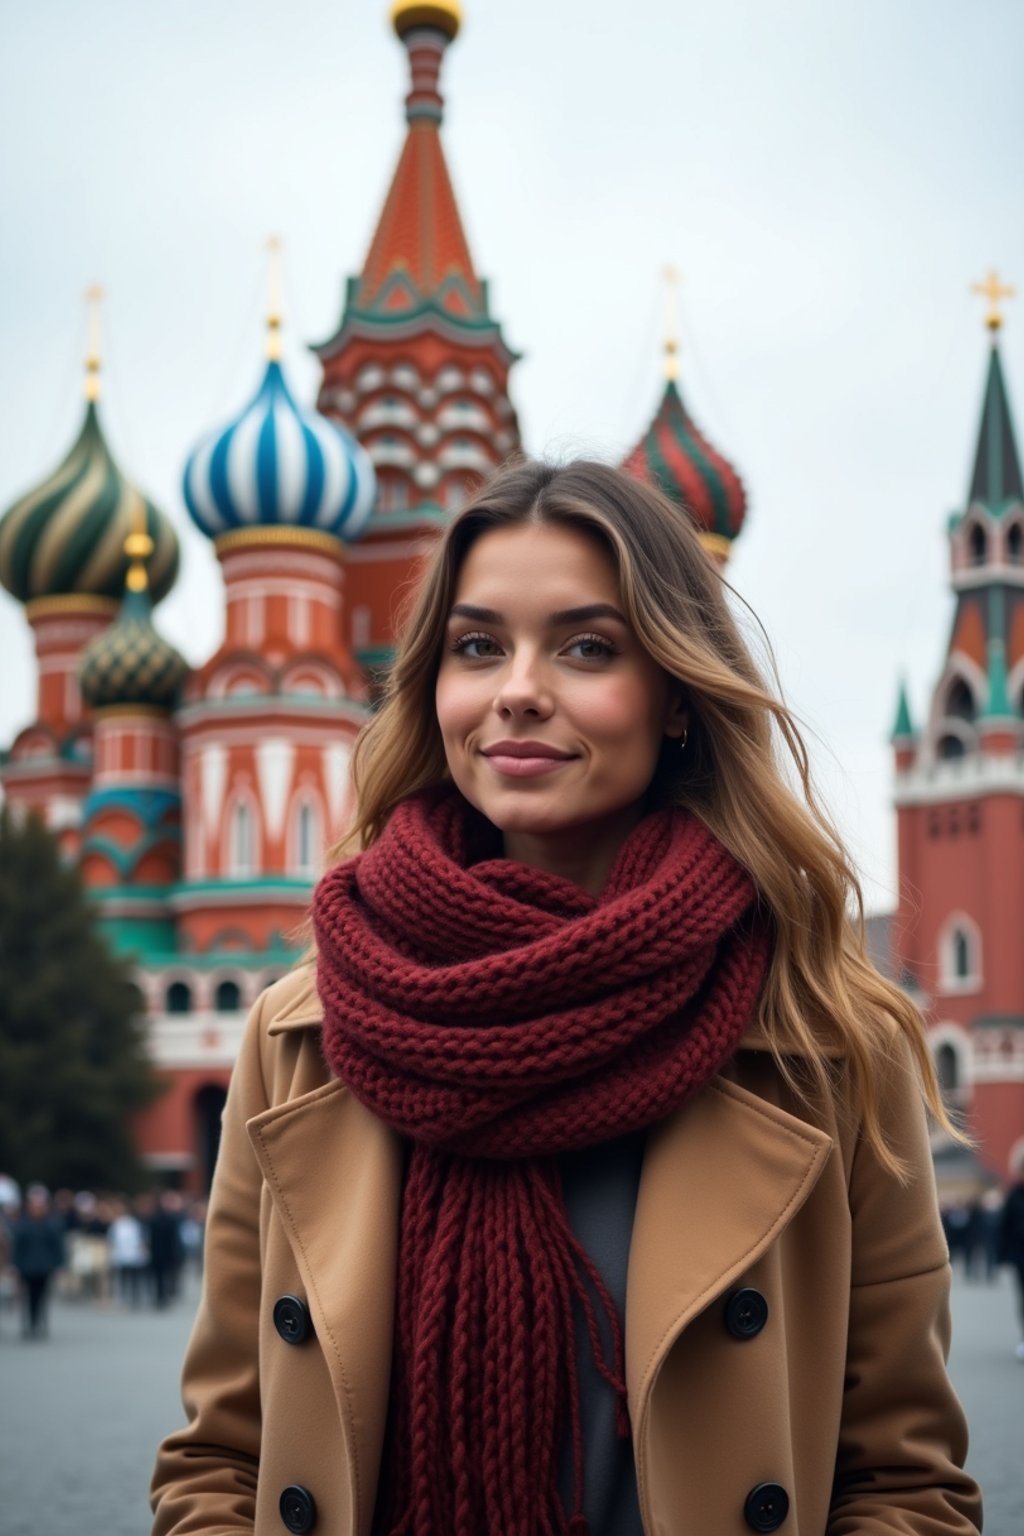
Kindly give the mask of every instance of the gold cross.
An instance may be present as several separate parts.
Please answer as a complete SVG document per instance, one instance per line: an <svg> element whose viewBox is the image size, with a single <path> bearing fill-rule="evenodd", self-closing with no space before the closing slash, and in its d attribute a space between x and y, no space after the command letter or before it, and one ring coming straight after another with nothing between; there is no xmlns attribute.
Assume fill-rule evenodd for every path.
<svg viewBox="0 0 1024 1536"><path fill-rule="evenodd" d="M1000 300L1015 297L1017 292L1014 287L1001 283L997 273L993 268L983 282L971 284L971 291L988 299L988 309L985 319L985 323L991 331L996 332L1002 327L1003 317L999 307Z"/></svg>
<svg viewBox="0 0 1024 1536"><path fill-rule="evenodd" d="M269 302L267 320L268 334L267 355L270 360L279 361L282 354L280 332L282 321L281 240L277 235L269 237L267 248L269 255Z"/></svg>
<svg viewBox="0 0 1024 1536"><path fill-rule="evenodd" d="M88 347L86 359L86 381L85 390L86 400L97 401L100 393L99 374L101 364L100 347L100 305L106 294L101 285L94 284L85 291L84 296L88 306Z"/></svg>
<svg viewBox="0 0 1024 1536"><path fill-rule="evenodd" d="M678 376L678 312L677 291L680 281L679 272L671 265L666 265L662 273L665 284L665 314L666 328L664 373L667 380L675 380Z"/></svg>

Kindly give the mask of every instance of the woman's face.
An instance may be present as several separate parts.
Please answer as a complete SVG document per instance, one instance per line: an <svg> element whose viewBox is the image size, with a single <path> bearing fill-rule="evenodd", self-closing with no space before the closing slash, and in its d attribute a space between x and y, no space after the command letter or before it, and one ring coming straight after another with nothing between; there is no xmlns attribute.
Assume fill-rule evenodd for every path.
<svg viewBox="0 0 1024 1536"><path fill-rule="evenodd" d="M568 834L600 842L620 828L623 837L640 813L640 803L652 779L665 735L681 737L686 719L679 689L646 652L625 618L614 564L598 541L563 525L526 524L482 534L469 550L459 575L436 686L436 710L450 773L461 793L506 835L506 851L517 858L509 839L561 839Z"/></svg>

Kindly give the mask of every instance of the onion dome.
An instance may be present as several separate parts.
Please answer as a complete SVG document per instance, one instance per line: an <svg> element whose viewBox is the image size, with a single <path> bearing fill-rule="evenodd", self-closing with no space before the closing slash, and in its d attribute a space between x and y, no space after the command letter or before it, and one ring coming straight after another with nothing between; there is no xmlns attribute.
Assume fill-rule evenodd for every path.
<svg viewBox="0 0 1024 1536"><path fill-rule="evenodd" d="M158 634L152 624L152 604L148 587L146 563L154 548L140 521L125 542L127 556L130 560L124 597L118 618L86 646L79 665L79 681L83 700L97 710L114 706L138 705L168 711L173 707L190 668L175 648Z"/></svg>
<svg viewBox="0 0 1024 1536"><path fill-rule="evenodd" d="M691 514L699 526L701 542L714 558L724 563L742 526L746 511L746 495L742 482L730 463L713 447L695 423L686 408L677 385L678 353L675 289L679 279L673 268L665 269L668 317L664 369L666 384L662 399L648 430L624 460L622 467L630 474L656 487Z"/></svg>
<svg viewBox="0 0 1024 1536"><path fill-rule="evenodd" d="M257 526L292 526L317 530L351 541L363 530L377 496L375 475L369 456L342 427L315 412L300 410L289 389L279 362L271 358L258 391L238 418L210 436L189 457L184 476L184 499L194 521L208 537Z"/></svg>
<svg viewBox="0 0 1024 1536"><path fill-rule="evenodd" d="M376 479L370 456L342 426L314 411L301 409L290 392L280 364L279 241L271 239L271 292L268 318L267 367L259 389L238 417L200 443L188 460L184 476L184 499L194 521L208 537L256 527L301 528L323 532L348 541L357 537L368 520L376 498Z"/></svg>
<svg viewBox="0 0 1024 1536"><path fill-rule="evenodd" d="M124 476L113 459L102 432L95 399L89 399L80 433L66 458L46 479L13 504L0 519L0 582L20 601L81 594L118 599L124 590L127 567L124 544L139 513L155 546L149 573L154 602L169 592L178 570L178 544L171 523Z"/></svg>
<svg viewBox="0 0 1024 1536"><path fill-rule="evenodd" d="M747 498L742 482L733 467L708 441L688 413L674 379L669 379L656 414L648 429L624 461L623 468L637 478L657 486L675 503L682 506L696 519L701 531L701 539L710 552L725 559L744 522Z"/></svg>

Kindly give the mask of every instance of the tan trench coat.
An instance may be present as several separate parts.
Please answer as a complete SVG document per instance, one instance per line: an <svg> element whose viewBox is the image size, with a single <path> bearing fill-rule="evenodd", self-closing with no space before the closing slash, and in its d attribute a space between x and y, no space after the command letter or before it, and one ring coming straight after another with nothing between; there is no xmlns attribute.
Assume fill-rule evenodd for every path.
<svg viewBox="0 0 1024 1536"><path fill-rule="evenodd" d="M815 1114L787 1088L764 1045L750 1036L725 1073L649 1136L630 1248L625 1322L628 1385L641 1510L646 1536L748 1536L747 1495L761 1483L782 1485L790 1500L781 1536L967 1536L981 1528L978 1491L961 1469L967 1445L963 1415L946 1376L949 1266L938 1219L923 1114L909 1085L891 1092L885 1114L897 1145L916 1171L906 1189L881 1172L864 1143L828 1109ZM370 1536L387 1408L402 1151L399 1140L326 1071L319 1047L320 1008L310 967L272 986L254 1008L228 1098L208 1226L206 1286L184 1369L184 1396L190 1423L161 1446L154 1480L155 1536L281 1536L279 1498L286 1486L302 1485L315 1499L317 1536ZM726 1325L729 1296L754 1287L767 1301L767 1321L756 1335L737 1338ZM284 1295L305 1302L315 1332L299 1344L284 1341L273 1324L274 1303Z"/></svg>

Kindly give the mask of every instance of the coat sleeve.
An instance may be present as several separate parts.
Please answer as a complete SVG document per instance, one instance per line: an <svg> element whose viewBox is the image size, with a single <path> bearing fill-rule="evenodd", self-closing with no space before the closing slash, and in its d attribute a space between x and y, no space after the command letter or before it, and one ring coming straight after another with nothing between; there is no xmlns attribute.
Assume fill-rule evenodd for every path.
<svg viewBox="0 0 1024 1536"><path fill-rule="evenodd" d="M981 1502L976 1483L962 1470L967 1450L967 1423L945 1368L950 1339L950 1266L938 1210L924 1108L908 1050L884 1093L883 1124L891 1143L909 1168L910 1180L902 1185L880 1165L863 1139L854 1154L850 1184L853 1248L846 1381L828 1536L974 1536L981 1528Z"/></svg>
<svg viewBox="0 0 1024 1536"><path fill-rule="evenodd" d="M253 1531L261 1435L258 1354L261 1277L259 1219L262 1179L246 1134L245 1121L268 1107L260 1058L265 993L251 1013L225 1104L221 1139L210 1197L205 1246L203 1293L185 1359L182 1390L188 1426L169 1435L159 1449L151 1490L154 1515L153 1536L236 1536Z"/></svg>

